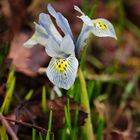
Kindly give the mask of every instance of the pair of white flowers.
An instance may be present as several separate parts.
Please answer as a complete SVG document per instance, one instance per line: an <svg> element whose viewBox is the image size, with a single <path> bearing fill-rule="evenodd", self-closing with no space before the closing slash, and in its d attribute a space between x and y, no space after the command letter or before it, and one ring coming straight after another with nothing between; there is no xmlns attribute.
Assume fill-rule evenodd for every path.
<svg viewBox="0 0 140 140"><path fill-rule="evenodd" d="M85 41L89 36L90 32L97 36L102 37L112 37L116 39L116 35L114 29L112 25L108 20L101 18L96 19L92 20L87 16L76 6L74 6L74 9L79 12L82 16L78 16L83 22L83 26L80 34L76 42L75 41L69 24L66 18L60 13L55 11L52 6L48 3L48 11L50 14L41 13L39 16L39 20L38 25L36 22L35 25L35 32L31 38L24 43L24 47L30 48L37 44L40 44L44 46L47 54L52 58L47 68L46 73L50 81L55 85L61 88L68 89L72 86L75 80L77 74L78 66L78 61L74 54L78 53L85 45ZM51 14L55 19L57 24L60 28L64 34L64 37L58 32L53 23L50 17Z"/></svg>

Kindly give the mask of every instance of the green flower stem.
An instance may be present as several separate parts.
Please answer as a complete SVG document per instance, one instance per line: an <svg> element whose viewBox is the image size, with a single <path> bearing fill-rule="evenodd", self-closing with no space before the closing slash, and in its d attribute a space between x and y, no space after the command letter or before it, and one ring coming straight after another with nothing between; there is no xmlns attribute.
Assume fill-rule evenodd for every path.
<svg viewBox="0 0 140 140"><path fill-rule="evenodd" d="M82 128L84 133L86 136L87 140L93 140L95 139L94 136L92 127L91 116L89 102L87 90L85 81L83 73L79 67L78 73L81 86L81 92L82 90L81 97L81 104L84 108L88 114L88 117L85 124Z"/></svg>

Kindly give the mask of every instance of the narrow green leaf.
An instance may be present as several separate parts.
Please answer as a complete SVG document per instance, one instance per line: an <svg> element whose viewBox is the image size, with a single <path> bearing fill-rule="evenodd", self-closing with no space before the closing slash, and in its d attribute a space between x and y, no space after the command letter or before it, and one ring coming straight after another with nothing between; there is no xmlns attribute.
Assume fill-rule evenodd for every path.
<svg viewBox="0 0 140 140"><path fill-rule="evenodd" d="M77 140L77 132L78 130L77 125L79 113L78 107L77 106L76 111L74 117L74 127L72 129L71 140Z"/></svg>
<svg viewBox="0 0 140 140"><path fill-rule="evenodd" d="M91 116L89 102L87 90L85 81L84 76L80 68L79 67L78 73L80 81L81 87L81 92L82 90L81 95L81 104L85 109L88 114L89 117L86 119L86 122L82 129L83 129L83 133L85 133L86 137L87 140L94 140L93 130L92 127Z"/></svg>
<svg viewBox="0 0 140 140"><path fill-rule="evenodd" d="M48 129L46 137L46 140L50 140L50 134L52 126L52 109L50 112L49 118Z"/></svg>
<svg viewBox="0 0 140 140"><path fill-rule="evenodd" d="M6 115L8 113L12 98L12 94L13 96L15 86L16 78L14 78L16 77L12 78L11 82L10 80L9 83L8 90L7 90L5 98L1 107L0 112L4 112Z"/></svg>
<svg viewBox="0 0 140 140"><path fill-rule="evenodd" d="M87 87L89 99L90 102L92 98L94 93L93 94L94 85L94 81L90 81Z"/></svg>
<svg viewBox="0 0 140 140"><path fill-rule="evenodd" d="M40 140L44 140L43 139L41 132L39 132L39 136Z"/></svg>
<svg viewBox="0 0 140 140"><path fill-rule="evenodd" d="M66 140L67 139L66 134L66 128L67 130L66 124L62 130L61 135L61 140Z"/></svg>
<svg viewBox="0 0 140 140"><path fill-rule="evenodd" d="M52 124L52 110L50 111L49 122L48 128L51 132Z"/></svg>
<svg viewBox="0 0 140 140"><path fill-rule="evenodd" d="M54 134L52 134L52 140L55 140Z"/></svg>
<svg viewBox="0 0 140 140"><path fill-rule="evenodd" d="M44 114L45 113L47 112L47 101L46 94L46 90L45 86L43 86L42 91L42 99L41 103Z"/></svg>
<svg viewBox="0 0 140 140"><path fill-rule="evenodd" d="M36 138L36 131L33 127L32 132L32 140L35 140Z"/></svg>
<svg viewBox="0 0 140 140"><path fill-rule="evenodd" d="M29 91L25 97L25 100L28 101L30 100L33 94L33 90L32 89L30 90Z"/></svg>
<svg viewBox="0 0 140 140"><path fill-rule="evenodd" d="M102 140L102 137L104 125L104 120L103 116L100 116L99 119L98 128L97 132L97 136L96 140Z"/></svg>
<svg viewBox="0 0 140 140"><path fill-rule="evenodd" d="M68 98L67 103L68 104L64 106L65 115L66 123L70 131L71 134L72 129L71 122L70 109L70 103Z"/></svg>
<svg viewBox="0 0 140 140"><path fill-rule="evenodd" d="M8 140L8 135L7 135L5 126L2 124L2 126L0 126L0 140Z"/></svg>
<svg viewBox="0 0 140 140"><path fill-rule="evenodd" d="M15 71L14 69L11 69L10 73L8 77L7 84L9 86L14 77Z"/></svg>

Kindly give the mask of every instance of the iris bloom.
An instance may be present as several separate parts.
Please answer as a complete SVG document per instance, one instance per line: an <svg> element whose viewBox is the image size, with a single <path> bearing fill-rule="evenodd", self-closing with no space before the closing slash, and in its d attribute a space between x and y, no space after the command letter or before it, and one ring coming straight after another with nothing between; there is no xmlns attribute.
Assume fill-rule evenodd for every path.
<svg viewBox="0 0 140 140"><path fill-rule="evenodd" d="M83 13L79 7L75 6L74 5L74 9L80 13L81 15L82 16L78 16L83 22L84 23L83 26L82 30L77 41L77 43L78 51L82 49L85 45L85 40L89 37L90 33L94 34L95 36L102 37L111 37L115 39L117 39L115 31L113 25L107 20L103 18L94 19L90 19L88 16Z"/></svg>
<svg viewBox="0 0 140 140"><path fill-rule="evenodd" d="M48 66L46 73L50 81L55 85L61 88L68 89L72 86L75 80L77 72L78 66L78 61L76 57L75 56L75 46L73 40L73 36L69 25L68 22L65 17L62 16L61 13L56 13L54 9L50 6L52 5L48 5L48 10L52 16L54 16L58 25L65 35L62 37L55 27L49 15L47 14L41 13L39 16L39 24L35 23L35 32L32 37L28 40L24 44L25 47L29 48L33 46L38 43L44 46L47 53L52 58Z"/></svg>
<svg viewBox="0 0 140 140"><path fill-rule="evenodd" d="M56 19L57 24L63 32L64 33L64 37L62 37L55 27L51 19L49 14L41 13L39 16L39 22L35 24L35 32L31 38L24 43L24 47L30 48L37 44L40 44L44 46L47 54L52 58L47 68L46 73L50 81L55 85L61 88L68 89L72 86L75 80L77 73L78 65L78 61L76 57L75 56L75 52L79 50L83 47L84 41L88 36L89 32L93 32L96 36L110 36L116 38L113 26L106 20L102 19L92 20L85 15L84 14L76 5L75 9L83 15L79 17L83 20L84 24L83 28L76 43L75 43L73 35L69 24L66 18L60 13L55 11L52 6L48 3L48 10L51 15ZM105 27L97 27L101 24L103 26L107 26Z"/></svg>

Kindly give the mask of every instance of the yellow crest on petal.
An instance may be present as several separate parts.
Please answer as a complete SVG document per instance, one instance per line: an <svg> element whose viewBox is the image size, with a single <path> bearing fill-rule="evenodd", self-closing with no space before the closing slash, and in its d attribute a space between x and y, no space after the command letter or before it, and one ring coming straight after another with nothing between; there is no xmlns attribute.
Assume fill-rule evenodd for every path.
<svg viewBox="0 0 140 140"><path fill-rule="evenodd" d="M107 24L105 22L101 21L95 21L97 22L93 22L93 26L96 28L100 30L107 30L108 28Z"/></svg>
<svg viewBox="0 0 140 140"><path fill-rule="evenodd" d="M57 71L61 73L62 75L64 72L67 68L69 64L69 60L60 58L59 60L56 60L54 65Z"/></svg>
<svg viewBox="0 0 140 140"><path fill-rule="evenodd" d="M31 39L35 40L35 34L33 34L31 38Z"/></svg>

